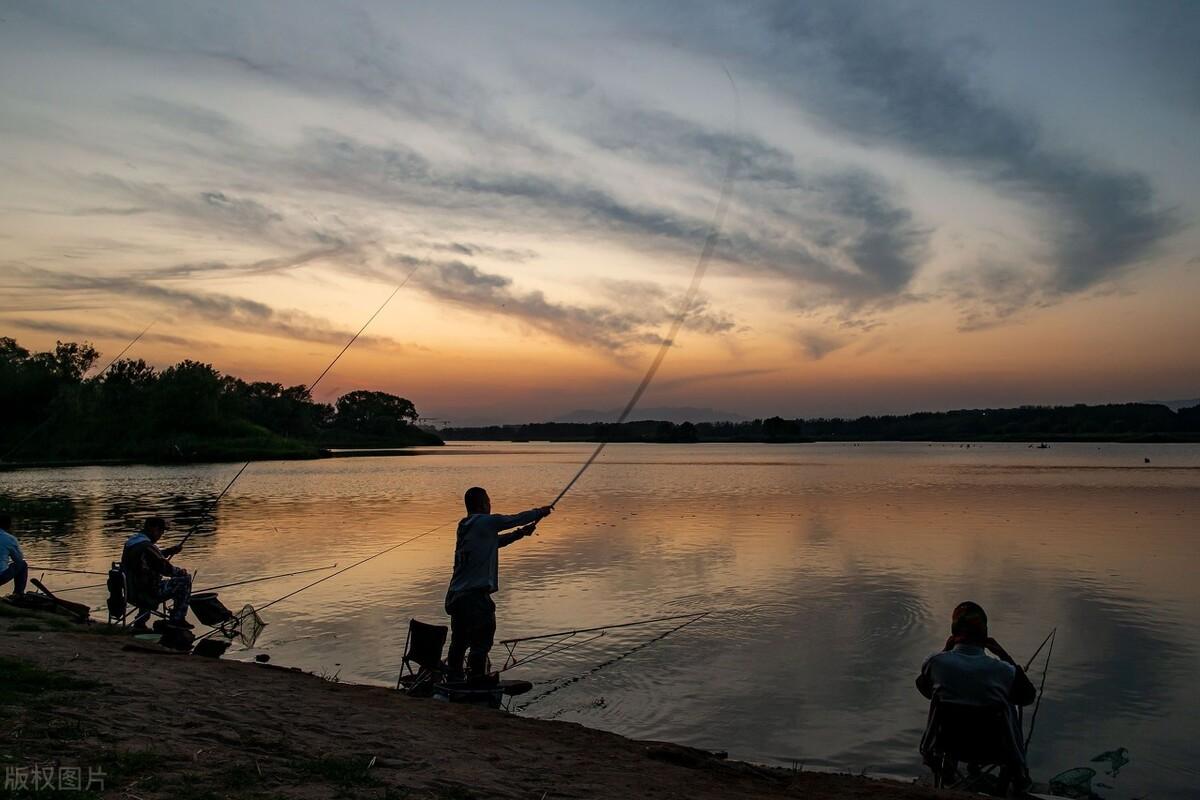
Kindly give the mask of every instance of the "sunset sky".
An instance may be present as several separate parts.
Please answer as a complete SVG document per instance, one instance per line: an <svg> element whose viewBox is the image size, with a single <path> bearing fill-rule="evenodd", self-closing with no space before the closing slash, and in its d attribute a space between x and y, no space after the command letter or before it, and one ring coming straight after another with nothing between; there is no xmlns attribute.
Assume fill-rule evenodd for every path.
<svg viewBox="0 0 1200 800"><path fill-rule="evenodd" d="M622 406L670 324L707 236L728 163L734 163L733 200L696 307L642 405L712 407L748 416L846 414L1028 404L1200 397L1200 57L1199 3L521 3L89 3L0 0L0 332L33 349L86 338L113 356L151 320L160 320L128 354L161 366L190 357L245 378L308 384L406 275L412 278L316 391L322 401L359 387L409 396L424 415L462 423L543 420L577 409Z"/></svg>

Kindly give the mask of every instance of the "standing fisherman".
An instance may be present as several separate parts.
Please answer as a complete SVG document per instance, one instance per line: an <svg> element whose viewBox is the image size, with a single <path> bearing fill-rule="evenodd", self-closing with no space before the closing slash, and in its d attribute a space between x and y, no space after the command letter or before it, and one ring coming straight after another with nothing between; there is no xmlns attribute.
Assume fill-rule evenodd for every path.
<svg viewBox="0 0 1200 800"><path fill-rule="evenodd" d="M0 515L0 587L12 579L14 584L13 597L18 600L23 598L28 574L28 566L25 561L17 540L10 532L12 525L11 516L6 513Z"/></svg>
<svg viewBox="0 0 1200 800"><path fill-rule="evenodd" d="M186 619L191 591L191 576L185 569L172 565L168 559L183 549L181 544L161 550L156 545L166 531L166 521L161 517L146 518L141 532L133 536L125 543L121 559L122 568L126 577L130 600L141 612L135 621L134 629L144 629L151 610L167 600L173 601L168 621L174 626L186 629L193 627Z"/></svg>
<svg viewBox="0 0 1200 800"><path fill-rule="evenodd" d="M498 549L534 533L536 522L550 514L552 507L535 508L515 515L492 514L490 498L484 488L472 487L464 495L467 516L458 523L453 573L444 606L451 619L451 639L447 659L448 675L451 680L462 680L464 656L469 648L470 655L467 661L467 678L474 680L486 679L489 652L493 644L496 626L495 605L490 596L498 590ZM506 534L500 532L522 525L526 526Z"/></svg>

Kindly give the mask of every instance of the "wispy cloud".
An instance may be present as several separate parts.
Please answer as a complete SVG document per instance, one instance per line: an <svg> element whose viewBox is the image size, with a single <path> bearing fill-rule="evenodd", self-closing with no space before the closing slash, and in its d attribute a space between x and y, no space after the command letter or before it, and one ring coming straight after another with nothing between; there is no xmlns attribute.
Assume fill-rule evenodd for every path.
<svg viewBox="0 0 1200 800"><path fill-rule="evenodd" d="M76 337L87 339L105 338L130 341L141 334L141 339L147 341L155 341L179 346L212 348L216 346L212 343L155 331L142 332L132 328L119 328L103 325L86 325L68 321L38 319L23 317L5 319L6 324L32 331L51 333L57 336Z"/></svg>
<svg viewBox="0 0 1200 800"><path fill-rule="evenodd" d="M903 149L972 175L990 187L1038 208L1049 268L1043 280L1026 284L1030 297L1046 299L1082 291L1122 274L1148 257L1179 226L1174 212L1162 207L1149 180L1141 174L1112 167L1055 142L1032 117L1011 108L976 85L962 48L933 46L893 10L860 7L842 3L775 3L761 21L777 45L756 65L764 78L821 115L825 122L860 142ZM985 270L978 275L984 285L997 279ZM986 301L986 291L962 297Z"/></svg>
<svg viewBox="0 0 1200 800"><path fill-rule="evenodd" d="M11 277L6 288L24 291L98 294L125 298L145 303L158 310L167 308L185 316L226 328L294 340L343 345L354 332L335 326L327 320L296 309L276 309L266 303L215 292L205 292L162 286L137 278L84 275L14 265L8 270ZM384 337L363 336L357 341L364 346L400 347L399 343Z"/></svg>
<svg viewBox="0 0 1200 800"><path fill-rule="evenodd" d="M586 306L552 301L540 290L519 291L510 277L487 272L461 261L430 262L416 273L414 282L430 295L449 303L481 313L507 317L571 343L616 352L637 344L657 344L662 342L659 332L678 310L683 298L672 298L663 288L640 283L640 294L626 297L623 304ZM694 330L711 335L732 332L737 325L727 315L713 311L703 301L694 305L689 313L686 324Z"/></svg>

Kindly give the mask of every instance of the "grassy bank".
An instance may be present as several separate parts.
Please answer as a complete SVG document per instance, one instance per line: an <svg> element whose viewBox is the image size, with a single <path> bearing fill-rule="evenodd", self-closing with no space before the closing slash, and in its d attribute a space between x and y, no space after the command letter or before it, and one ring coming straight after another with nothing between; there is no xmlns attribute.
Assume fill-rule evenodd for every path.
<svg viewBox="0 0 1200 800"><path fill-rule="evenodd" d="M569 723L546 721L404 696L390 689L334 683L297 671L255 664L132 651L125 635L95 635L105 627L92 625L89 632L51 617L10 608L0 614L0 767L11 770L53 767L60 779L65 768L103 777L103 788L54 792L6 789L3 798L122 798L196 800L227 798L373 798L377 799L556 798L780 798L909 800L953 796L906 784L851 776L765 768L725 759L700 750L663 743L636 741Z"/></svg>

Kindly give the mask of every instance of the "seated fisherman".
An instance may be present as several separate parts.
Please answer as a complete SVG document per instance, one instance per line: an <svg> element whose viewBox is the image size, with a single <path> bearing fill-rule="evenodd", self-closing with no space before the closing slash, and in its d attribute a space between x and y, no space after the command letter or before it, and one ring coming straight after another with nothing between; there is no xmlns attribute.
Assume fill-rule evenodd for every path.
<svg viewBox="0 0 1200 800"><path fill-rule="evenodd" d="M169 619L171 624L187 629L194 627L186 619L191 591L191 577L187 571L170 563L168 559L178 553L183 547L178 545L160 550L157 544L167 529L165 519L156 516L146 519L141 532L131 537L124 545L121 562L128 586L130 602L144 612L135 621L135 628L145 628L150 609L167 600L173 601Z"/></svg>
<svg viewBox="0 0 1200 800"><path fill-rule="evenodd" d="M1036 699L1037 691L1023 670L994 638L989 637L987 617L983 607L968 601L957 605L952 616L951 635L942 651L926 658L915 684L924 697L943 703L1003 710L1004 768L1019 790L1029 785L1019 719L1015 707L1029 705ZM925 755L937 724L936 711L932 716L922 744L922 751Z"/></svg>
<svg viewBox="0 0 1200 800"><path fill-rule="evenodd" d="M28 576L28 568L17 540L10 532L12 528L12 520L10 514L0 514L0 587L12 580L14 585L12 595L15 600L23 597Z"/></svg>
<svg viewBox="0 0 1200 800"><path fill-rule="evenodd" d="M533 534L537 521L552 513L550 507L537 508L514 515L492 514L490 499L486 491L478 486L466 491L464 498L467 514L458 524L453 572L445 603L446 612L451 616L451 640L447 656L448 676L452 681L462 679L464 655L470 650L466 675L473 680L485 679L488 666L488 654L492 646L496 627L495 605L490 596L498 590L498 549ZM522 525L526 526L506 534L500 532Z"/></svg>

